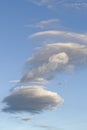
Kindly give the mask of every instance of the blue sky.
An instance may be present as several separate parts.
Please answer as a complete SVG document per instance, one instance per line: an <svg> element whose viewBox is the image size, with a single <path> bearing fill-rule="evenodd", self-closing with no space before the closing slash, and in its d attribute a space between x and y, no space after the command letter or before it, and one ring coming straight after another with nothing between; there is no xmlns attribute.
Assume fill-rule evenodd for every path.
<svg viewBox="0 0 87 130"><path fill-rule="evenodd" d="M87 79L86 81L87 73L87 16L87 0L60 0L13 0L4 0L0 2L0 32L1 36L0 41L0 58L1 62L0 69L0 89L1 87L0 96L0 129L5 130L13 129L14 130L39 130L43 129L48 130L87 130L87 115L86 117L87 109L87 105L86 101L87 97Z"/></svg>

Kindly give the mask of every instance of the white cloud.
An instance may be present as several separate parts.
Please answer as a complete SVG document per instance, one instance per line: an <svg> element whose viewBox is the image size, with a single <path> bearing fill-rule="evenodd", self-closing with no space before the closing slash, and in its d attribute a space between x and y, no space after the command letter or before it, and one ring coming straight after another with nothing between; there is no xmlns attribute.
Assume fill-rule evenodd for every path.
<svg viewBox="0 0 87 130"><path fill-rule="evenodd" d="M34 84L39 84L44 85L48 83L48 81L46 79L42 78L37 78L32 82L29 83Z"/></svg>
<svg viewBox="0 0 87 130"><path fill-rule="evenodd" d="M49 63L53 63L54 65L57 64L57 65L60 64L67 64L69 59L68 60L68 55L67 57L66 53L62 52L62 53L55 54L50 57L49 58ZM55 68L55 67L54 66L54 68Z"/></svg>
<svg viewBox="0 0 87 130"><path fill-rule="evenodd" d="M74 41L72 40L76 40L87 43L87 34L81 34L72 32L62 31L52 30L48 30L50 31L44 31L35 33L29 36L29 38L34 38L39 37L46 36L46 39L48 35L50 38L53 36L60 36L64 39L65 38L70 41L70 40ZM60 37L56 38L58 39Z"/></svg>
<svg viewBox="0 0 87 130"><path fill-rule="evenodd" d="M52 110L62 103L63 103L63 99L57 94L58 93L52 92L43 88L43 86L27 86L27 87L26 89L24 85L24 88L20 88L15 91L12 92L14 93L12 93L3 100L3 102L7 104L7 105L3 110L3 111L8 112L29 112L33 114L42 112L43 111L48 110Z"/></svg>

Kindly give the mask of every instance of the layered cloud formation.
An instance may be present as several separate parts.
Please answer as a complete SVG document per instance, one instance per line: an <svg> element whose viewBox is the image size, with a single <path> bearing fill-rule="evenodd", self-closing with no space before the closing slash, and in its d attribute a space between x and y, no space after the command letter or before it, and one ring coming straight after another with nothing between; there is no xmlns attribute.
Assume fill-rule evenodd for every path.
<svg viewBox="0 0 87 130"><path fill-rule="evenodd" d="M55 92L49 90L45 87L50 81L54 79L57 74L64 73L69 73L76 69L80 67L87 67L87 34L81 34L73 32L62 31L56 30L46 30L48 31L38 32L33 34L28 37L31 39L32 39L44 37L45 40L50 39L51 42L46 43L48 44L43 44L43 41L41 42L43 46L39 47L38 52L34 53L31 57L28 58L27 63L26 63L28 67L26 72L23 74L19 80L14 80L9 82L17 82L16 87L12 88L11 91L10 95L4 98L3 103L7 104L6 105L3 109L4 112L28 112L32 114L34 114L42 112L46 110L52 110L58 106L63 103L64 100ZM54 22L54 21L46 21L40 24L43 26L46 24ZM22 120L28 120L27 118L23 118ZM55 42L55 37L56 39L57 42Z"/></svg>
<svg viewBox="0 0 87 130"><path fill-rule="evenodd" d="M48 44L40 48L39 52L31 57L28 61L28 63L31 67L32 69L27 71L27 73L23 75L19 82L22 84L26 83L28 84L32 83L32 86L25 86L27 85L16 87L12 93L2 101L8 105L3 109L3 111L8 112L27 112L35 114L35 113L39 113L45 110L51 110L55 108L62 103L63 103L63 99L56 93L48 90L43 87L45 86L39 86L41 85L35 86L35 84L45 84L50 81L49 80L53 79L56 74L62 72L66 73L67 72L71 71L77 67L83 66L87 66L87 46L74 43L56 43L52 44Z"/></svg>
<svg viewBox="0 0 87 130"><path fill-rule="evenodd" d="M3 102L5 102L7 105L7 107L3 109L3 111L8 112L28 112L33 114L43 112L41 111L47 110L51 110L58 106L59 104L63 103L63 100L57 93L53 92L50 91L45 89L41 86L29 86L25 87L25 85L23 89L23 87L19 89L16 90L4 99Z"/></svg>

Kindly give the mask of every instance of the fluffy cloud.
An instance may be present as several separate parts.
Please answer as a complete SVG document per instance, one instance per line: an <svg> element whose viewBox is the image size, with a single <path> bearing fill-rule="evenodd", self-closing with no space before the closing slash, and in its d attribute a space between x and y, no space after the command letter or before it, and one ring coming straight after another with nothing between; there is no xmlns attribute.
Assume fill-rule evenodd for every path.
<svg viewBox="0 0 87 130"><path fill-rule="evenodd" d="M83 66L87 65L87 47L86 45L82 45L74 43L56 43L52 44L48 44L41 48L40 48L39 52L31 57L28 61L28 62L32 69L28 71L25 75L22 76L21 81L22 82L29 82L35 80L37 78L41 78L41 77L45 79L49 79L51 75L53 75L57 73L58 72L64 72L72 70L76 67L79 67L85 65Z"/></svg>
<svg viewBox="0 0 87 130"><path fill-rule="evenodd" d="M25 85L23 89L23 86L21 89L21 87L18 89L17 89L3 100L3 102L7 104L7 105L3 110L3 111L8 112L29 112L33 114L43 112L41 111L47 110L51 110L55 108L60 104L63 103L63 100L57 93L53 92L50 91L45 89L41 86L29 86L25 87Z"/></svg>

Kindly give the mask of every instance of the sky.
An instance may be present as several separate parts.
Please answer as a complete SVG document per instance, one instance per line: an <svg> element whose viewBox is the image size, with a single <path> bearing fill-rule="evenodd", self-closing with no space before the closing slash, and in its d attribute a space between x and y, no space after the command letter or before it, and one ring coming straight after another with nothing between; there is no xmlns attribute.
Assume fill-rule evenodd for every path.
<svg viewBox="0 0 87 130"><path fill-rule="evenodd" d="M87 96L87 60L87 0L1 0L0 5L0 62L0 119L0 129L3 130L66 130L87 130L87 100L86 102Z"/></svg>

